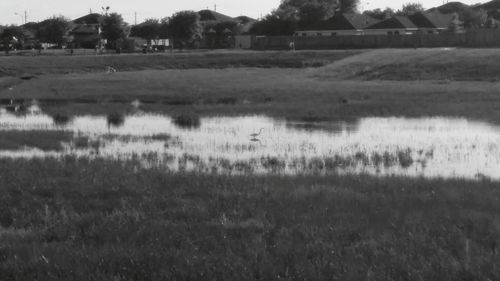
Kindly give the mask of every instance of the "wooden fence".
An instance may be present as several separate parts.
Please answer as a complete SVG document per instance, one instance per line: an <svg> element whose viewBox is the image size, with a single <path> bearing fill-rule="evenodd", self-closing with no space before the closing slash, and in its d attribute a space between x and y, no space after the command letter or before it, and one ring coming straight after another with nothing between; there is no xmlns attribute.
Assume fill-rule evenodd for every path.
<svg viewBox="0 0 500 281"><path fill-rule="evenodd" d="M270 50L289 49L290 42L294 42L295 49L299 50L310 49L353 49L376 48L404 48L427 47L500 47L500 29L478 29L459 34L450 33L432 34L396 35L363 35L341 36L259 36L255 37L252 43L252 48L258 50Z"/></svg>

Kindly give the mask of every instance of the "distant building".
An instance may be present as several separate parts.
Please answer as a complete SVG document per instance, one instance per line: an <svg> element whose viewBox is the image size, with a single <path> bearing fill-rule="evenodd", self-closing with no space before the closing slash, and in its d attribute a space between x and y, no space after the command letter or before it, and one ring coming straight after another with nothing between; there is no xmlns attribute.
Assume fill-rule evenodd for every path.
<svg viewBox="0 0 500 281"><path fill-rule="evenodd" d="M364 30L364 34L371 35L407 35L414 34L418 31L418 27L407 17L403 16L394 16L369 26Z"/></svg>
<svg viewBox="0 0 500 281"><path fill-rule="evenodd" d="M297 30L295 34L297 36L327 36L350 35L363 35L366 27L377 22L377 20L370 17L366 15L361 14L347 13L338 14L326 20L318 22L306 28Z"/></svg>
<svg viewBox="0 0 500 281"><path fill-rule="evenodd" d="M424 34L437 34L449 30L451 24L453 19L453 14L443 14L436 10L415 13L408 16L395 16L369 26L365 29L365 34L380 35L386 34L389 35L401 35Z"/></svg>
<svg viewBox="0 0 500 281"><path fill-rule="evenodd" d="M78 48L94 48L99 45L101 37L100 34L100 23L102 19L102 15L96 13L92 13L85 16L76 19L71 22L73 26L69 32L69 33L72 38L72 42L73 47Z"/></svg>

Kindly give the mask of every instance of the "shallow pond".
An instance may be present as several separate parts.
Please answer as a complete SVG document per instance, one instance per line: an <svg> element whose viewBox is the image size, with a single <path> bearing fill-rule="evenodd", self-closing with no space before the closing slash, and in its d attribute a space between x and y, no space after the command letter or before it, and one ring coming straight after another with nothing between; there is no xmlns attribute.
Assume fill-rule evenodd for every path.
<svg viewBox="0 0 500 281"><path fill-rule="evenodd" d="M455 118L364 118L354 123L337 122L333 123L309 124L292 123L262 116L222 117L202 118L195 126L189 128L177 125L170 116L142 113L127 116L115 122L108 116L79 116L62 122L37 110L32 110L30 114L17 115L4 111L0 111L0 132L23 131L28 135L30 131L64 131L73 133L73 140L63 142L61 151L44 151L30 146L8 151L0 146L0 158L63 157L69 155L79 157L136 160L146 167L159 167L171 171L193 171L203 173L238 174L262 174L275 173L288 175L301 174L364 173L376 175L392 175L474 179L483 178L500 179L500 128L484 123Z"/></svg>

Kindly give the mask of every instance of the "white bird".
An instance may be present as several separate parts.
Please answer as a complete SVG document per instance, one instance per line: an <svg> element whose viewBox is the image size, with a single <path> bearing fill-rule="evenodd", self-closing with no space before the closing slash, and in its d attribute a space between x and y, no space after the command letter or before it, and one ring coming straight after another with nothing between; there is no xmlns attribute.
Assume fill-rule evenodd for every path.
<svg viewBox="0 0 500 281"><path fill-rule="evenodd" d="M255 138L260 135L260 134L264 128L260 128L259 132L257 133L253 133L249 135L253 138Z"/></svg>

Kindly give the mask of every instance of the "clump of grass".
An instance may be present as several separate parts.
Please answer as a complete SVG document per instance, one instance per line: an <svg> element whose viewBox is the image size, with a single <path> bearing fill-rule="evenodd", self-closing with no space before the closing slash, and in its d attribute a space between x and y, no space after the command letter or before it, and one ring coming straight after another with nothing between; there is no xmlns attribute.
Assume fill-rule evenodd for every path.
<svg viewBox="0 0 500 281"><path fill-rule="evenodd" d="M15 150L20 149L24 147L37 148L46 151L57 151L62 150L62 142L68 142L72 139L73 133L66 131L45 131L41 130L29 131L19 131L5 131L0 134L0 150Z"/></svg>
<svg viewBox="0 0 500 281"><path fill-rule="evenodd" d="M179 127L184 128L197 128L200 126L201 120L200 122L200 118L197 114L191 113L181 113L173 118L174 123Z"/></svg>
<svg viewBox="0 0 500 281"><path fill-rule="evenodd" d="M164 141L171 140L171 135L167 134L155 134L151 136L151 140L160 141Z"/></svg>
<svg viewBox="0 0 500 281"><path fill-rule="evenodd" d="M107 120L108 126L113 126L118 127L124 124L124 115L119 113L114 112L107 115Z"/></svg>
<svg viewBox="0 0 500 281"><path fill-rule="evenodd" d="M262 157L261 160L261 164L264 168L273 172L274 173L276 173L282 171L286 166L286 164L284 160L277 157Z"/></svg>
<svg viewBox="0 0 500 281"><path fill-rule="evenodd" d="M411 154L411 149L406 149L408 150L398 150L397 155L401 167L406 168L410 167L413 163L414 161Z"/></svg>
<svg viewBox="0 0 500 281"><path fill-rule="evenodd" d="M55 125L59 126L63 126L67 124L70 120L70 117L66 115L60 113L56 113L56 114L52 116L53 121Z"/></svg>
<svg viewBox="0 0 500 281"><path fill-rule="evenodd" d="M101 144L99 140L93 140L90 138L86 136L78 136L73 140L73 144L74 148L79 149L92 149L98 151Z"/></svg>

